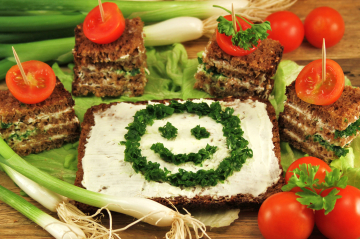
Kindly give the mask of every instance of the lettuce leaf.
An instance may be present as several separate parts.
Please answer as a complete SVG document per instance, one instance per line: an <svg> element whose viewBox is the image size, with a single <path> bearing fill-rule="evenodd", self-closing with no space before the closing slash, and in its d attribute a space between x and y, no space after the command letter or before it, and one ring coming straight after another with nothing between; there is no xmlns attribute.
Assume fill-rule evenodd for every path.
<svg viewBox="0 0 360 239"><path fill-rule="evenodd" d="M279 65L276 73L274 77L274 87L272 92L270 96L270 101L274 108L277 116L278 118L279 113L283 111L284 109L284 102L287 99L285 95L286 91L286 86L290 85L296 78L304 66L300 66L294 62L289 60L283 60L285 61L281 61Z"/></svg>
<svg viewBox="0 0 360 239"><path fill-rule="evenodd" d="M189 59L186 50L182 44L175 44L170 46L156 47L151 47L147 48L147 63L150 74L147 76L148 82L146 86L144 95L137 97L108 97L100 98L92 96L84 97L73 97L75 101L75 112L82 123L85 112L92 106L103 103L107 103L119 101L141 101L165 99L179 98L183 99L194 98L211 98L211 96L205 92L197 90L193 88L195 82L194 75L197 70L198 64L197 59ZM73 183L76 175L77 155L77 144L67 144L61 148L23 157L34 165L51 174L68 182ZM283 104L286 99L285 92L286 86L296 79L297 76L303 67L290 60L283 60L279 66L276 75L274 76L275 84L270 100L276 110L277 116L283 109ZM360 188L360 138L358 137L351 143L351 152L345 157L335 160L331 164L332 167L340 168L349 179L349 184ZM281 163L285 172L289 165L297 159L306 155L302 152L292 148L287 142L281 142ZM72 71L63 71L57 64L53 64L53 68L56 74L62 82L67 90L71 92L71 87L73 79L73 75ZM352 84L346 77L346 85Z"/></svg>

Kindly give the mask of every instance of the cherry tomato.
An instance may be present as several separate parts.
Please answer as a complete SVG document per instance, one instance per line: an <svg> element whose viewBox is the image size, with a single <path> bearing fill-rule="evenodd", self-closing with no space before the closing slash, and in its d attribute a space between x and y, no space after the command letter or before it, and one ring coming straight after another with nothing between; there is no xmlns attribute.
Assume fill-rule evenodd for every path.
<svg viewBox="0 0 360 239"><path fill-rule="evenodd" d="M314 215L313 210L308 208L304 205L301 204L295 199L299 197L293 192L281 192L271 196L264 201L259 210L258 217L258 226L263 236L267 239L305 239L309 237L312 232L314 225Z"/></svg>
<svg viewBox="0 0 360 239"><path fill-rule="evenodd" d="M272 14L268 16L265 20L270 22L272 30L268 30L269 35L268 38L279 41L282 46L284 46L284 53L290 52L298 48L302 42L304 38L304 28L303 24L297 15L291 12L287 11L280 11Z"/></svg>
<svg viewBox="0 0 360 239"><path fill-rule="evenodd" d="M238 46L234 46L232 42L231 41L232 36L227 36L218 32L218 29L216 29L216 37L217 43L222 50L228 54L234 56L242 56L247 55L253 52L257 49L257 46L254 46L248 50L244 50L244 49ZM251 28L251 25L247 23L239 17L237 17L238 20L241 26L242 30L247 30L245 29ZM232 16L230 15L226 15L228 16L224 16L224 18L230 21L232 20ZM237 29L238 32L240 29L239 25L237 24L236 23ZM252 25L252 22L248 20L248 23L249 21ZM259 40L258 45L261 41Z"/></svg>
<svg viewBox="0 0 360 239"><path fill-rule="evenodd" d="M40 61L33 60L22 63L22 66L29 82L29 85L25 84L24 80L17 65L10 68L6 75L6 83L8 88L15 98L24 103L29 104L33 104L41 102L48 98L54 90L56 82L56 77L54 72L50 66Z"/></svg>
<svg viewBox="0 0 360 239"><path fill-rule="evenodd" d="M326 42L326 47L331 47L338 43L344 35L345 27L344 21L342 17L335 9L328 7L320 7L311 11L307 16L304 23L305 30L305 34L306 38L310 44L318 48L322 48L322 43L324 37Z"/></svg>
<svg viewBox="0 0 360 239"><path fill-rule="evenodd" d="M328 166L330 165L326 164L323 160L313 157L309 156L307 157L303 157L295 161L291 164L287 170L285 177L286 183L288 183L289 179L293 176L293 172L292 171L297 168L299 168L299 165L304 164L310 164L313 166L317 165L320 167L315 175L315 179L319 179L319 183L320 183L324 182L326 174L326 171L331 173L332 169ZM293 192L298 192L303 191L298 187L296 187L291 190ZM318 193L322 190L318 189L320 190L316 190Z"/></svg>
<svg viewBox="0 0 360 239"><path fill-rule="evenodd" d="M326 79L322 83L322 60L320 59L312 62L305 66L296 79L295 88L298 97L304 101L311 104L320 105L328 105L334 103L341 95L343 91L345 82L344 74L341 68L335 61L326 58Z"/></svg>
<svg viewBox="0 0 360 239"><path fill-rule="evenodd" d="M336 201L334 209L326 215L324 215L324 210L320 210L315 212L315 222L318 228L323 235L330 239L355 239L360 238L360 190L352 186L348 185L345 189L336 188L341 191L337 194L343 196ZM331 190L325 190L322 194L322 196L326 196Z"/></svg>
<svg viewBox="0 0 360 239"><path fill-rule="evenodd" d="M125 20L120 10L115 3L106 2L102 4L104 12L104 22L102 21L99 6L96 7L89 12L84 21L83 28L84 33L87 38L92 41L99 44L107 44L112 42L118 39L122 34L125 28Z"/></svg>

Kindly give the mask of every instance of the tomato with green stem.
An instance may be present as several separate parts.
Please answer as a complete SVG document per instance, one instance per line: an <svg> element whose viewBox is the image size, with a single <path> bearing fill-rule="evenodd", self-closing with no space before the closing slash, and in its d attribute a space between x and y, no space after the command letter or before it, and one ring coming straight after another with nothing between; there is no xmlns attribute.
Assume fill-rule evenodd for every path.
<svg viewBox="0 0 360 239"><path fill-rule="evenodd" d="M299 197L293 192L281 192L271 196L264 201L259 210L258 217L258 226L263 236L267 239L278 239L280 234L282 239L305 239L309 237L312 232L314 225L314 214L312 209L307 208L307 206L302 204L296 200Z"/></svg>
<svg viewBox="0 0 360 239"><path fill-rule="evenodd" d="M43 62L34 60L21 63L25 73L27 80L29 84L26 84L21 74L19 67L16 65L10 68L6 75L6 83L9 90L13 95L17 99L22 102L28 104L33 104L41 102L48 98L52 93L55 87L56 83L56 77L54 72L50 66Z"/></svg>
<svg viewBox="0 0 360 239"><path fill-rule="evenodd" d="M343 196L336 201L334 209L326 215L324 214L324 210L319 210L315 211L315 222L318 228L323 235L330 239L355 239L360 238L360 190L352 186L348 185L345 189L339 188L335 188L340 191L337 195ZM326 196L332 189L328 189L323 192L321 196Z"/></svg>
<svg viewBox="0 0 360 239"><path fill-rule="evenodd" d="M345 80L343 71L339 64L334 61L330 59L326 59L326 75L325 80L322 80L322 60L320 59L312 62L305 66L296 79L295 88L298 97L302 100L308 103L318 105L328 105L334 103L341 95L343 91L345 83Z"/></svg>
<svg viewBox="0 0 360 239"><path fill-rule="evenodd" d="M270 22L272 30L268 31L269 35L268 38L279 41L282 46L284 46L284 53L290 52L298 48L301 44L304 38L304 27L302 22L298 16L291 12L287 11L281 11L270 14L265 20Z"/></svg>
<svg viewBox="0 0 360 239"><path fill-rule="evenodd" d="M218 29L216 29L216 39L217 43L222 50L228 54L234 56L242 56L247 55L253 52L257 49L257 46L253 46L253 47L247 50L244 49L238 46L233 45L232 41L231 40L233 36L226 36L223 32L223 34L219 33ZM236 17L241 26L236 22L237 31L241 30L245 31L246 29L251 28L251 25L248 23L254 24L251 21L247 20L250 23L245 22L241 17ZM223 17L230 21L232 21L232 17L231 15L227 15ZM258 45L260 44L261 40L258 40Z"/></svg>
<svg viewBox="0 0 360 239"><path fill-rule="evenodd" d="M104 21L102 21L100 10L98 6L91 10L86 17L83 24L83 30L86 37L91 41L100 44L107 44L112 42L116 40L121 36L124 31L125 27L125 20L120 10L116 3L106 2L102 4L104 12Z"/></svg>
<svg viewBox="0 0 360 239"><path fill-rule="evenodd" d="M286 182L287 183L288 183L290 179L294 174L292 171L297 168L300 169L299 165L304 164L310 164L313 166L319 166L319 168L315 175L315 179L319 179L319 183L321 183L325 181L326 172L331 172L332 170L329 165L322 160L315 157L307 156L309 157L303 157L293 162L289 167L286 172L285 178ZM295 187L289 191L293 192L298 192L303 191L298 187ZM314 190L318 192L318 193L322 190L316 189Z"/></svg>

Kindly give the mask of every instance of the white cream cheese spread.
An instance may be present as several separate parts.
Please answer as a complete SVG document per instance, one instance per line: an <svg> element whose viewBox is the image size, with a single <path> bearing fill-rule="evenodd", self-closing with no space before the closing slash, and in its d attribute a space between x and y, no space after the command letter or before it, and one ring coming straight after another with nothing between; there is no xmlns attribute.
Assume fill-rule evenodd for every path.
<svg viewBox="0 0 360 239"><path fill-rule="evenodd" d="M89 137L85 146L85 156L81 159L84 172L82 184L86 189L111 195L120 196L153 197L166 197L185 196L189 198L209 195L214 197L229 196L248 193L256 197L262 193L266 192L267 188L278 182L281 171L278 160L273 150L274 146L272 140L272 124L266 110L266 104L256 101L249 100L242 102L236 100L232 102L220 102L223 107L231 107L235 110L234 114L241 119L241 127L244 132L244 138L249 141L249 146L253 151L253 157L248 159L239 172L235 172L224 182L212 187L203 187L199 186L187 188L181 188L165 183L146 181L143 175L134 171L131 164L124 161L124 152L125 146L119 144L120 141L125 141L124 136L127 132L126 126L133 121L133 116L137 111L146 107L145 105L137 105L125 103L114 105L102 112L94 114L95 124L89 133ZM150 161L159 163L161 168L165 167L174 173L180 168L190 171L216 169L222 160L230 154L226 146L226 140L222 131L223 126L206 116L201 117L188 113L175 113L169 117L161 120L155 120L154 124L147 127L145 135L141 137L140 146L143 155ZM160 142L175 154L197 152L208 144L219 148L210 159L205 160L202 165L197 166L190 162L178 166L164 161L150 149L151 144ZM158 128L163 126L170 121L178 130L177 138L168 141L160 135ZM205 127L210 133L210 137L199 140L192 136L190 130L198 125ZM213 100L195 100L194 102L205 102L211 104Z"/></svg>

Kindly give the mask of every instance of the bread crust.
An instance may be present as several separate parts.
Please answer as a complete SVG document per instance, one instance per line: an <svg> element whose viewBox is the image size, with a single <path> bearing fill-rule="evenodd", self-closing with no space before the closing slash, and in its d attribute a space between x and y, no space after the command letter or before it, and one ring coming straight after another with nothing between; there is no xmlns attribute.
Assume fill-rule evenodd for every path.
<svg viewBox="0 0 360 239"><path fill-rule="evenodd" d="M180 196L172 198L164 198L160 197L150 198L153 200L169 207L173 205L179 208L185 207L186 208L234 208L251 206L255 206L262 202L267 198L273 194L281 191L281 188L284 184L284 180L282 176L282 169L281 172L279 182L268 188L266 192L256 197L249 194L240 194L230 197L219 197L215 198L210 196L197 196L193 198L189 198ZM84 173L82 165L82 159L85 153L87 139L89 138L89 133L95 124L94 117L94 113L103 111L118 103L113 103L109 104L101 104L91 108L85 113L78 149L78 169L75 182L75 185L84 188L81 183ZM233 98L235 97L228 97L223 99L212 99L210 100L230 102L236 99L246 100L247 99L252 99L257 100L266 104L266 108L273 126L272 130L273 134L274 151L275 155L279 160L279 166L281 169L280 160L281 155L280 150L280 139L278 131L278 124L276 118L275 111L269 101L251 97ZM96 208L80 203L76 203L81 210L88 211L94 211ZM151 102L167 103L171 100L155 100ZM135 102L137 103L127 102L125 103L140 104L144 105L148 103L147 101ZM179 98L174 100L180 100Z"/></svg>

